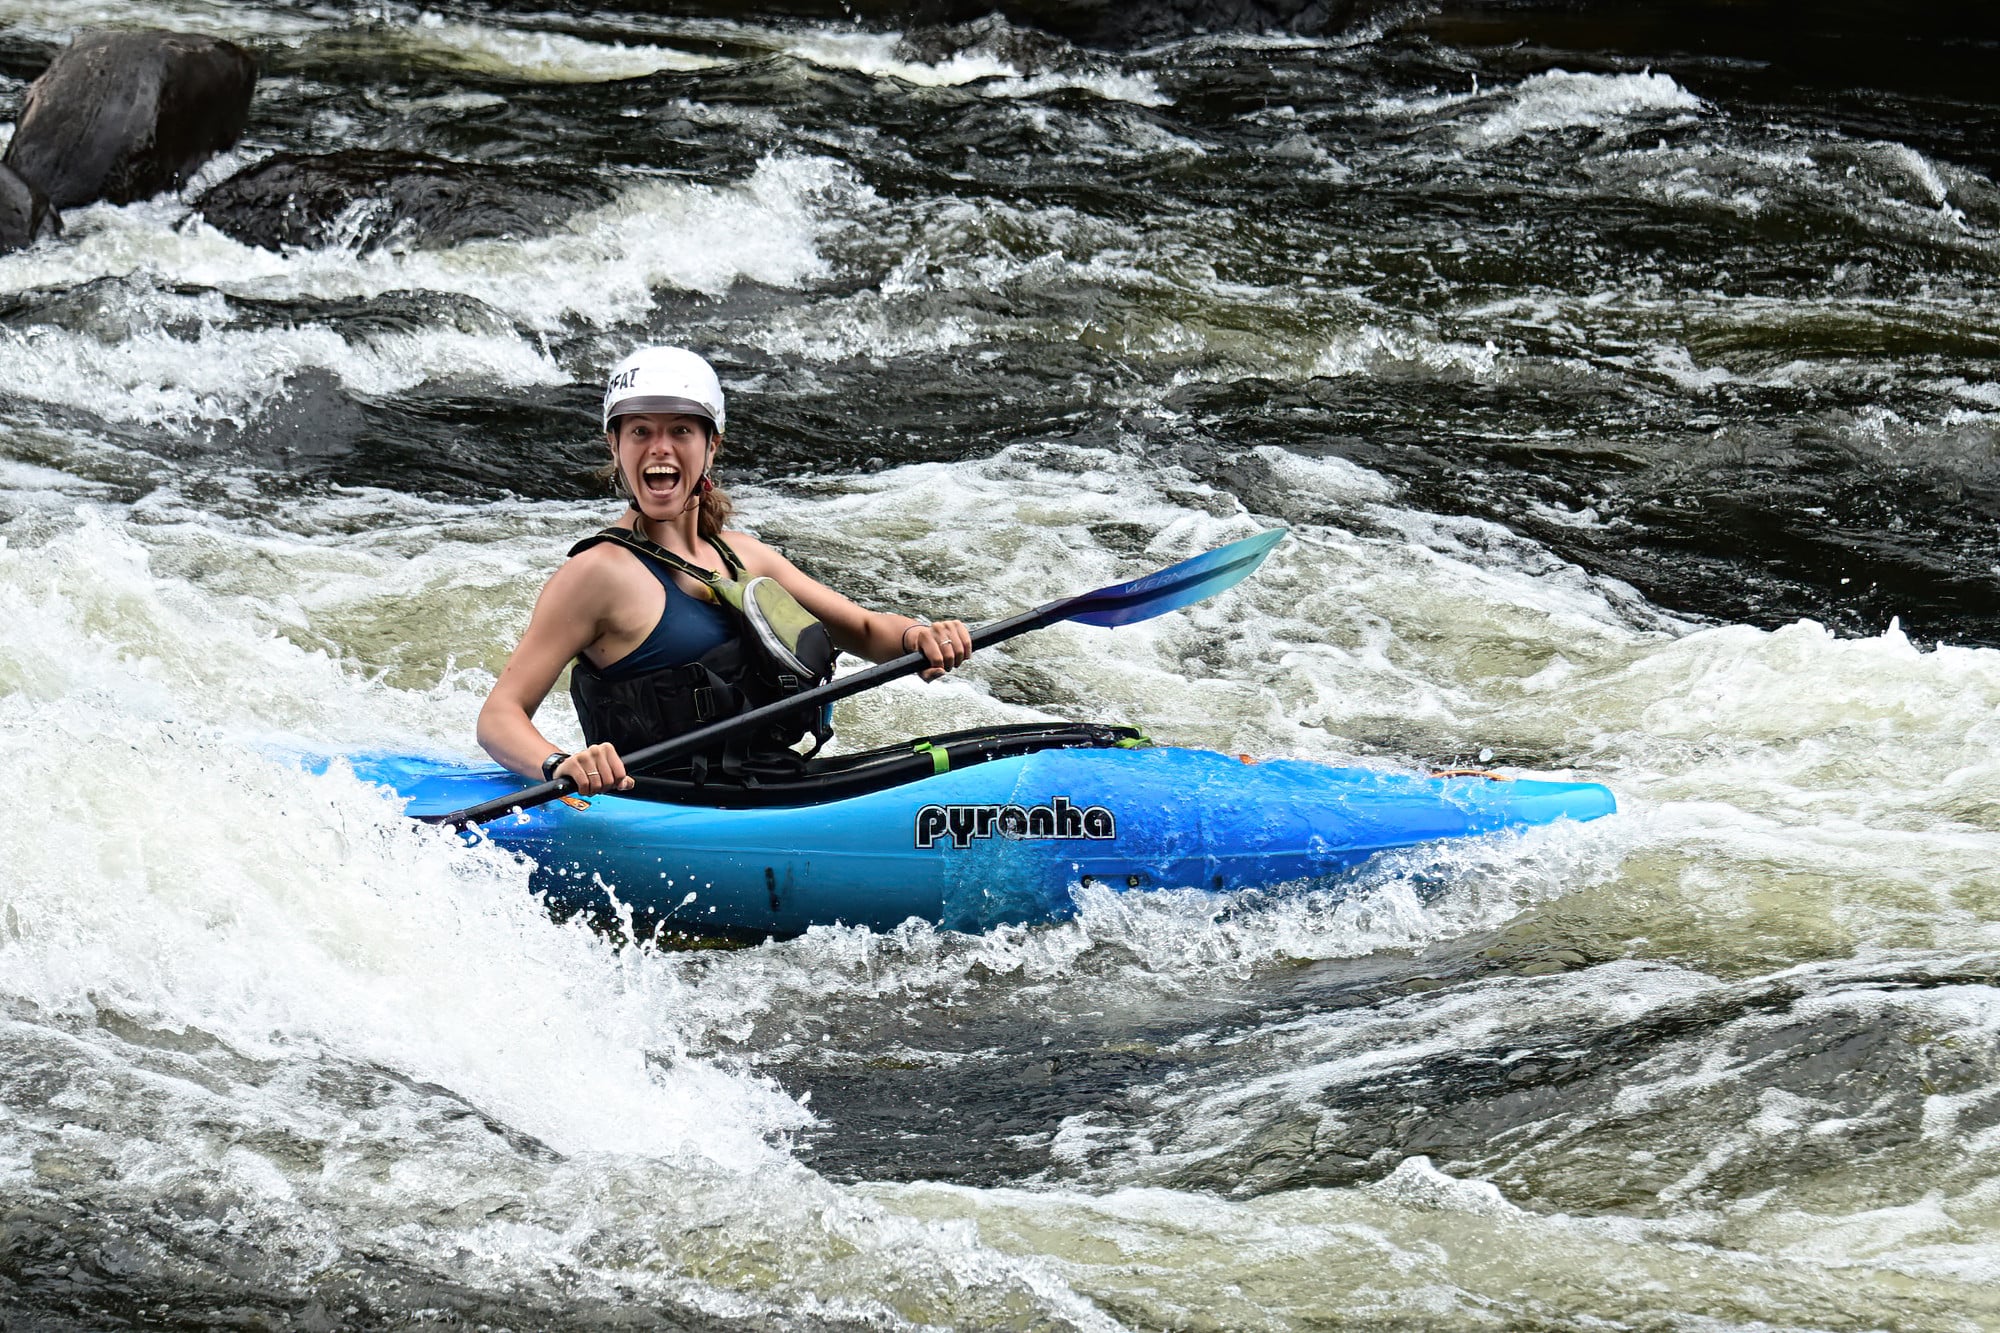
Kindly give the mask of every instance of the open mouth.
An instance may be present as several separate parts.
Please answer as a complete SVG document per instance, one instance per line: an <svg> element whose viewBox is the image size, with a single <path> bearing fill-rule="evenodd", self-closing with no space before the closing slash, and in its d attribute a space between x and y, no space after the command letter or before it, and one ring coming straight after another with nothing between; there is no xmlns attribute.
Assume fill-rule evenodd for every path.
<svg viewBox="0 0 2000 1333"><path fill-rule="evenodd" d="M656 496L665 496L672 493L678 485L681 474L678 468L662 464L656 464L645 467L640 474L641 487L646 493Z"/></svg>

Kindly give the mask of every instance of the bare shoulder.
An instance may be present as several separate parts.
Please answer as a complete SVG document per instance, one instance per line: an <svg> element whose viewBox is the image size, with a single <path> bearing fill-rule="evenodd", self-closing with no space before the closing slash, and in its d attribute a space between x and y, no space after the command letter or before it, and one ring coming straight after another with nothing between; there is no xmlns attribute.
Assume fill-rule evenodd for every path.
<svg viewBox="0 0 2000 1333"><path fill-rule="evenodd" d="M614 576L629 558L613 543L603 542L569 557L560 565L552 577L551 582L559 579L573 584L587 584Z"/></svg>
<svg viewBox="0 0 2000 1333"><path fill-rule="evenodd" d="M593 546L565 560L553 573L544 587L543 598L597 606L612 598L620 587L628 582L635 563L632 557L614 544L606 542Z"/></svg>

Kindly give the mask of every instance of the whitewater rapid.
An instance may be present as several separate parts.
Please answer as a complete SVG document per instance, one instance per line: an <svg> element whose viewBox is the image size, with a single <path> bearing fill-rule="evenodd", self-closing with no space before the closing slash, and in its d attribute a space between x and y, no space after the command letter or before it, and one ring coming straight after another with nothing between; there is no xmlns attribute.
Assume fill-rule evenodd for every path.
<svg viewBox="0 0 2000 1333"><path fill-rule="evenodd" d="M1008 31L891 35L750 16L738 21L124 4L14 10L22 40L51 41L86 20L161 22L252 42L268 68L250 138L180 197L71 213L65 238L0 261L0 748L16 760L0 855L0 1196L11 1229L0 1297L54 1328L150 1310L161 1320L584 1326L642 1312L688 1327L1977 1328L2000 1324L2000 651L1984 645L1974 510L2000 404L1983 346L1996 196L1980 171L1904 144L1753 117L1658 70L1500 70L1381 31L1331 43L1210 39L1114 58ZM744 525L868 606L983 621L1283 523L1293 534L1255 578L1208 604L1116 632L1066 625L1003 646L935 686L903 681L840 706L844 747L958 727L1067 717L1136 725L1161 742L1370 765L1472 764L1607 782L1618 817L1395 856L1344 882L1238 895L1081 888L1075 920L981 935L832 928L738 952L633 950L542 911L521 863L404 820L387 794L298 756L387 749L466 757L479 704L567 545L614 514L587 482L594 377L632 341L672 335L717 348L737 427L724 468ZM549 159L657 123L734 170L615 161L613 198L536 238L266 252L228 239L190 211L199 189L272 151L396 139L410 114L428 140L497 122ZM1776 474L1746 526L1861 535L1759 563L1676 509L1724 464ZM1438 189L1507 200L1514 220L1432 229L1339 210ZM1906 542L1936 557L1943 594L1908 611L1965 633L1906 632L1880 552ZM1663 217L1689 239L1640 269L1579 208ZM1877 247L1871 262L1811 248L1827 216ZM1319 203L1274 217L1238 179ZM1960 502L1890 486L1954 478ZM540 724L576 740L560 696ZM1256 104L1207 113L1240 80Z"/></svg>

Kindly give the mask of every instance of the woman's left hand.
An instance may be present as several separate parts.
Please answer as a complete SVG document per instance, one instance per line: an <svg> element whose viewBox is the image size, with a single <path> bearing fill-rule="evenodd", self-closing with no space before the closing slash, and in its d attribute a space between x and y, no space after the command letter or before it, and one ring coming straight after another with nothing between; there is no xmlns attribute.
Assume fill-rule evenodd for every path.
<svg viewBox="0 0 2000 1333"><path fill-rule="evenodd" d="M917 623L906 628L903 635L903 652L921 651L929 664L920 677L926 681L935 679L969 659L973 651L970 632L963 622L956 620L944 620L929 624Z"/></svg>

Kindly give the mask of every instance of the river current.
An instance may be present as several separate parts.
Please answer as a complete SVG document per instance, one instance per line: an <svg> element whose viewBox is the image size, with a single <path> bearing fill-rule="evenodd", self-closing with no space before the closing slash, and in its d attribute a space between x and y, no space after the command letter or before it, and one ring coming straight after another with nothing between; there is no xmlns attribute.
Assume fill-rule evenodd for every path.
<svg viewBox="0 0 2000 1333"><path fill-rule="evenodd" d="M1829 90L1750 61L1555 47L1408 10L1329 38L1199 35L1113 55L994 20L894 32L789 16L130 0L0 0L0 120L69 33L101 23L217 33L250 47L263 70L245 139L177 197L71 211L64 238L0 258L0 733L14 789L0 832L0 1328L1980 1329L2000 1327L2000 212L1989 101ZM1127 722L1166 742L1349 762L1558 771L1614 787L1618 817L1394 857L1345 882L1245 895L1081 889L1074 921L984 934L832 929L736 952L630 949L540 909L520 865L405 822L382 792L284 756L372 747L469 754L476 708L567 544L616 513L592 480L596 384L641 340L685 341L714 358L731 398L724 477L744 524L867 605L983 621L1282 523L1294 534L1251 582L1187 612L1112 632L1065 626L1011 642L936 686L903 682L841 705L842 744L1042 717ZM323 241L274 252L230 240L193 208L204 189L274 152L417 152L583 193L545 226L440 241L356 207Z"/></svg>

